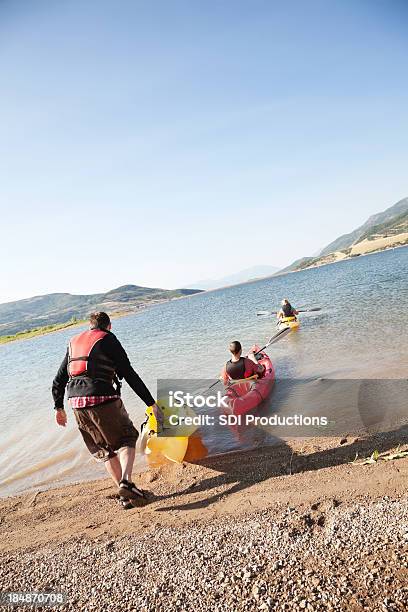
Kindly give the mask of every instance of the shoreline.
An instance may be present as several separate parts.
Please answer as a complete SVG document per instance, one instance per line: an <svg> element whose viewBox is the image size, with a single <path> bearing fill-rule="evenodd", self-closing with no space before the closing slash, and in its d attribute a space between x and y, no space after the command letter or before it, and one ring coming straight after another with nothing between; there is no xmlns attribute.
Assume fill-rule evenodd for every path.
<svg viewBox="0 0 408 612"><path fill-rule="evenodd" d="M47 329L48 326L33 329L17 333L12 335L0 336L0 346L14 342L28 340L33 338L51 334L63 331L66 329L79 327L85 325L87 321L85 320L76 321L73 323L67 323L55 324L52 329Z"/></svg>
<svg viewBox="0 0 408 612"><path fill-rule="evenodd" d="M357 452L361 459L371 456L373 450L389 453L400 446L408 449L408 429L403 427L392 432L364 438L319 438L287 441L282 445L222 455L191 463L162 465L135 476L135 482L150 492L151 503L142 508L123 511L115 499L115 489L108 479L81 483L0 499L0 586L2 590L39 591L47 588L67 593L67 610L100 610L112 597L117 611L128 610L129 601L138 609L198 610L263 609L291 609L295 606L312 610L362 610L368 605L380 604L386 596L393 605L390 610L403 610L404 589L408 583L408 571L404 562L403 524L408 524L408 500L407 495L408 457L368 464L352 463ZM368 570L376 580L374 592L367 585Z"/></svg>
<svg viewBox="0 0 408 612"><path fill-rule="evenodd" d="M356 259L359 257L364 257L374 255L388 251L393 250L404 248L408 247L408 244L399 244L401 245L390 246L373 251L369 251L361 253L357 255L347 255L343 257L322 263L317 263L306 266L298 269L290 270L281 273L277 272L274 276L284 276L287 274L293 274L316 268L321 268L326 266L335 264ZM328 257L330 254L326 256L323 257Z"/></svg>
<svg viewBox="0 0 408 612"><path fill-rule="evenodd" d="M398 249L408 247L408 244L400 244L398 245L385 247L374 251L370 251L364 252L357 254L347 255L343 257L322 263L311 264L311 265L297 270L289 271L288 273L300 272L306 270L323 267L327 265L331 265L337 263L354 259L358 257L364 257L381 253L386 251Z"/></svg>
<svg viewBox="0 0 408 612"><path fill-rule="evenodd" d="M110 315L111 319L125 317L140 313L148 308L156 306L176 300L190 298L199 295L221 291L225 289L258 282L277 277L281 277L289 274L293 274L338 263L355 259L358 257L363 257L373 255L387 251L408 247L408 244L400 244L402 245L391 246L376 250L367 252L352 256L348 255L344 257L320 264L312 264L303 268L281 272L279 271L272 275L248 280L237 284L203 290L196 294L181 296L177 298L166 299L162 301L140 307L134 310L115 312ZM0 346L14 342L26 340L59 332L71 327L74 328L87 324L87 318L73 323L67 322L68 323L55 324L56 328L47 330L48 325L35 329L8 335L0 336ZM2 338L8 338L3 341Z"/></svg>
<svg viewBox="0 0 408 612"><path fill-rule="evenodd" d="M180 464L169 462L153 462L134 476L141 486L149 489L150 483L154 483L153 490L159 488L166 498L179 497L184 495L179 476L183 476L181 480L197 481L213 472L226 475L230 472L241 479L250 486L261 484L277 477L279 485L281 478L303 475L306 480L313 474L319 474L322 469L327 471L326 476L331 476L335 470L340 468L350 475L351 468L356 477L360 472L369 473L372 466L363 463L375 451L389 455L399 451L408 452L408 425L400 425L396 430L370 436L326 437L283 439L277 444L246 450L221 453L201 459L186 461ZM98 491L114 490L114 486L101 469L101 478L61 484L57 480L55 486L34 486L25 491L0 498L0 534L4 523L3 518L13 509L29 501L28 507L35 508L39 499L44 503L47 498L74 496L77 492L86 493L94 488ZM381 469L386 464L399 467L404 466L408 473L408 456L391 460L386 457L385 461L372 462L375 468ZM252 470L258 463L265 464L270 472L263 474L262 478ZM243 459L251 465L251 471L246 473ZM229 482L230 478L220 478L220 484ZM0 551L4 550L4 543L0 543ZM202 487L200 491L205 492L208 487ZM145 509L153 507L149 502ZM187 490L194 489L190 485ZM337 483L341 490L343 486ZM155 496L152 503L156 502Z"/></svg>
<svg viewBox="0 0 408 612"><path fill-rule="evenodd" d="M2 335L0 338L0 346L14 342L23 341L56 333L63 331L69 328L77 328L89 324L89 319L84 319L73 322L75 323L67 323L55 324L55 329L51 329L47 330L47 326L25 332L19 332L11 337L3 336L9 339L1 341ZM142 308L137 310L115 313L110 314L110 319L115 319L124 317L135 314L146 308Z"/></svg>
<svg viewBox="0 0 408 612"><path fill-rule="evenodd" d="M47 329L48 326L43 326L14 334L0 336L0 346L6 344L23 340L28 340L33 338L47 335L63 331L68 328L76 328L88 324L88 319L81 319L73 323L67 322L68 323L54 324L56 329ZM171 298L140 306L134 310L118 311L113 312L109 315L111 319L115 319L138 314L149 308L173 301L192 297L200 294L193 294L189 295L185 295L175 298ZM7 338L6 340L2 340L2 338Z"/></svg>

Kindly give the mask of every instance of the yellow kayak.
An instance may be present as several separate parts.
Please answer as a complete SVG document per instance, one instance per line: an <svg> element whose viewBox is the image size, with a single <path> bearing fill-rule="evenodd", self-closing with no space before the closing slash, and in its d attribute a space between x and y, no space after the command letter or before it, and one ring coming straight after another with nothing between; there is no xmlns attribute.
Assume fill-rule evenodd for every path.
<svg viewBox="0 0 408 612"><path fill-rule="evenodd" d="M286 327L287 328L294 329L292 330L299 328L300 324L298 319L294 316L289 316L291 317L284 317L280 320L278 325L281 329Z"/></svg>
<svg viewBox="0 0 408 612"><path fill-rule="evenodd" d="M187 448L182 459L181 460L184 450L184 445L180 443L176 445L171 449L167 446L164 447L164 455L160 447L156 448L155 445L154 439L150 442L148 451L145 455L147 463L151 467L160 467L171 462L179 463L183 462L194 463L208 456L208 449L204 444L200 434L196 432L188 438ZM156 437L156 441L161 439Z"/></svg>
<svg viewBox="0 0 408 612"><path fill-rule="evenodd" d="M168 427L168 421L170 414L174 414L174 409L171 412L162 407L164 418L163 430L159 431L157 420L153 412L153 408L151 407L146 410L146 420L142 427L141 444L140 451L155 461L160 460L160 457L172 462L181 463L190 455L194 455L198 452L194 445L197 441L194 435L195 427L192 428L184 427L181 433L185 433L187 435L173 436L166 436L164 433ZM201 447L199 455L203 453Z"/></svg>

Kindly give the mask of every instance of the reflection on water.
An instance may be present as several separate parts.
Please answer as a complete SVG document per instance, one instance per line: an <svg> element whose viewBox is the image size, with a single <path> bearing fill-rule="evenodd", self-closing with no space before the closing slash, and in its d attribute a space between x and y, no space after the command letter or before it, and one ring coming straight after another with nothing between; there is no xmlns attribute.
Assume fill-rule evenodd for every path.
<svg viewBox="0 0 408 612"><path fill-rule="evenodd" d="M270 348L278 378L308 378L308 386L296 391L301 399L313 397L319 378L406 378L408 369L407 329L408 317L408 248L402 248L302 272L255 282L167 303L134 315L114 321L114 330L127 350L135 368L155 393L157 378L209 378L217 376L223 363L228 357L226 347L230 340L239 339L246 350L256 342L262 346L275 331L275 322L272 318L256 317L256 311L276 308L283 297L288 297L295 305L321 306L323 311L301 315L301 329ZM50 390L52 379L63 357L72 329L0 347L0 432L0 494L4 495L49 483L81 480L102 475L104 470L92 461L82 443L70 413L67 429L58 428L55 424ZM204 443L210 454L235 448L272 443L276 437L261 428L252 433L230 430L228 439L215 430ZM125 384L123 389L124 403L138 427L142 421L144 408L141 402ZM285 404L278 382L265 411L281 411ZM341 405L340 394L331 394L331 406Z"/></svg>

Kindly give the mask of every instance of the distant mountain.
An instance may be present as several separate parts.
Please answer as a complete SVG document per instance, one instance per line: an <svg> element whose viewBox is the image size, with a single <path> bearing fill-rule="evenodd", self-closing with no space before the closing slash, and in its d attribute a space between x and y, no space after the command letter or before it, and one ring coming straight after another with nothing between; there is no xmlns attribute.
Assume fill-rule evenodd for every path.
<svg viewBox="0 0 408 612"><path fill-rule="evenodd" d="M150 288L134 285L125 285L104 293L85 295L74 295L67 293L56 293L38 296L26 299L0 304L0 335L13 334L28 329L48 325L68 322L73 318L82 319L87 317L94 310L102 310L111 313L130 312L135 311L147 305L198 293L200 289L184 289L166 290L159 288Z"/></svg>
<svg viewBox="0 0 408 612"><path fill-rule="evenodd" d="M408 198L404 198L391 207L380 213L375 214L369 217L365 223L350 233L341 236L331 243L322 249L319 255L323 256L336 251L340 251L349 248L355 243L361 240L364 235L368 236L371 230L375 227L394 220L400 215L408 212Z"/></svg>
<svg viewBox="0 0 408 612"><path fill-rule="evenodd" d="M294 271L302 269L312 262L313 262L315 258L313 257L304 257L296 260L291 264L288 266L284 268L279 270L276 274L279 275L284 274L288 272Z"/></svg>
<svg viewBox="0 0 408 612"><path fill-rule="evenodd" d="M192 282L194 283L188 283L188 286L204 290L209 290L237 284L263 277L270 276L277 272L279 268L268 265L258 265L240 271L217 279L208 279Z"/></svg>
<svg viewBox="0 0 408 612"><path fill-rule="evenodd" d="M318 256L301 258L277 273L279 274L301 270L306 268L318 266L367 253L374 252L397 246L408 244L408 198L404 198L384 211L373 215L362 225L350 233L341 236L322 249Z"/></svg>

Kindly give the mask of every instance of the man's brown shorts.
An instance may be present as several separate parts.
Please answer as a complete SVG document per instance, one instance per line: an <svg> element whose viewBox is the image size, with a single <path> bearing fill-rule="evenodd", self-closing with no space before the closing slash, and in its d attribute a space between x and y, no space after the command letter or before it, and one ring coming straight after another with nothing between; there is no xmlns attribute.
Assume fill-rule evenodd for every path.
<svg viewBox="0 0 408 612"><path fill-rule="evenodd" d="M131 420L125 408L121 399L114 400L91 407L73 409L80 432L89 451L97 461L105 462L116 455L118 450L123 447L135 447L138 436L138 433Z"/></svg>

